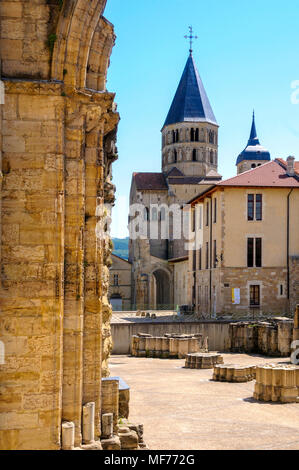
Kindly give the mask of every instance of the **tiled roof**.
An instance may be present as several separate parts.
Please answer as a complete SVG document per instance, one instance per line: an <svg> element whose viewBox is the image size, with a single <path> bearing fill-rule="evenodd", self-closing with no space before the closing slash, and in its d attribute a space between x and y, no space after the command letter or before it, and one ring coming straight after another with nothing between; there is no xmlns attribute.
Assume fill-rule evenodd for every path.
<svg viewBox="0 0 299 470"><path fill-rule="evenodd" d="M299 187L299 178L297 177L288 176L286 173L286 169L280 164L278 160L273 160L275 161L268 162L260 166L253 169L247 171L236 176L226 180L218 183L216 186L243 186L278 187Z"/></svg>
<svg viewBox="0 0 299 470"><path fill-rule="evenodd" d="M133 178L135 181L137 190L168 190L168 187L164 176L163 173L135 173L133 174Z"/></svg>
<svg viewBox="0 0 299 470"><path fill-rule="evenodd" d="M185 177L180 177L168 178L168 183L172 185L184 185L188 184L193 185L199 184L203 179L202 177L197 177L187 176L183 176Z"/></svg>
<svg viewBox="0 0 299 470"><path fill-rule="evenodd" d="M173 176L171 177L181 177L185 175L178 169L179 168L174 167L168 172L167 177Z"/></svg>
<svg viewBox="0 0 299 470"><path fill-rule="evenodd" d="M164 125L165 126L172 124L186 122L209 122L216 125L218 125L201 79L196 67L192 54L191 53L188 59L180 82L170 109Z"/></svg>
<svg viewBox="0 0 299 470"><path fill-rule="evenodd" d="M294 168L296 173L299 175L299 161L295 161L294 164ZM287 162L284 160L280 158L275 159L280 163L286 168L287 168Z"/></svg>

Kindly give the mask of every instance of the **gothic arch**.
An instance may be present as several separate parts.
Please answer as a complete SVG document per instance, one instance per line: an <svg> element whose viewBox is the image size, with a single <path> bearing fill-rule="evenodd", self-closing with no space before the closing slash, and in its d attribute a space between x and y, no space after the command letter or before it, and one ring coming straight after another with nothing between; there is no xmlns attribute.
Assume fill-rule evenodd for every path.
<svg viewBox="0 0 299 470"><path fill-rule="evenodd" d="M51 78L54 80L64 81L66 85L70 85L80 89L86 87L87 69L91 50L95 47L99 58L97 59L95 68L98 73L106 75L103 65L107 66L108 59L105 60L107 52L108 43L105 40L105 33L101 40L97 40L97 45L93 42L96 30L99 34L105 25L111 31L106 35L110 36L111 48L114 40L113 29L112 25L101 17L106 4L106 0L70 0L63 4L58 23L55 42L52 59ZM103 80L100 76L96 87L103 86Z"/></svg>

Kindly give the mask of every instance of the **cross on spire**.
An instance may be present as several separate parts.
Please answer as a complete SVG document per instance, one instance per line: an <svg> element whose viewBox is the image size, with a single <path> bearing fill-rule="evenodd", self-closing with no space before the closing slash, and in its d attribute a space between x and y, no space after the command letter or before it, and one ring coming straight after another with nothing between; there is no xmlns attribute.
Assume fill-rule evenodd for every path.
<svg viewBox="0 0 299 470"><path fill-rule="evenodd" d="M192 47L193 45L193 39L198 39L198 36L194 36L193 34L193 30L192 26L189 26L189 31L190 35L189 36L187 35L183 36L186 37L184 38L190 40L190 49L189 51L191 55L193 51Z"/></svg>

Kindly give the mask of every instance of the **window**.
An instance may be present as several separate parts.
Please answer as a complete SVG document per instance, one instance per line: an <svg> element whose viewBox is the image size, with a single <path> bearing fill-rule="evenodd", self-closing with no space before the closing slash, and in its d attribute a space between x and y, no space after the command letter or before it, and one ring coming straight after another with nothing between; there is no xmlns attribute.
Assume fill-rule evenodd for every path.
<svg viewBox="0 0 299 470"><path fill-rule="evenodd" d="M177 152L178 151L174 150L174 163L177 163Z"/></svg>
<svg viewBox="0 0 299 470"><path fill-rule="evenodd" d="M254 219L254 196L253 194L249 194L248 197L248 221L253 221Z"/></svg>
<svg viewBox="0 0 299 470"><path fill-rule="evenodd" d="M214 223L218 222L217 221L217 200L215 197L214 202Z"/></svg>
<svg viewBox="0 0 299 470"><path fill-rule="evenodd" d="M202 268L202 248L200 248L198 252L199 256L198 254L199 257L198 264L198 269L201 270Z"/></svg>
<svg viewBox="0 0 299 470"><path fill-rule="evenodd" d="M197 128L195 132L195 141L198 142L199 140L199 129Z"/></svg>
<svg viewBox="0 0 299 470"><path fill-rule="evenodd" d="M119 284L119 276L118 274L114 274L113 279L113 284L114 286L118 286Z"/></svg>
<svg viewBox="0 0 299 470"><path fill-rule="evenodd" d="M196 149L194 149L192 155L192 161L195 162L197 161L197 153Z"/></svg>
<svg viewBox="0 0 299 470"><path fill-rule="evenodd" d="M260 286L258 285L251 285L250 288L250 307L259 307L260 305Z"/></svg>
<svg viewBox="0 0 299 470"><path fill-rule="evenodd" d="M206 269L209 269L209 244L210 243L206 242Z"/></svg>
<svg viewBox="0 0 299 470"><path fill-rule="evenodd" d="M175 131L172 131L172 140L174 144L176 140L176 136Z"/></svg>
<svg viewBox="0 0 299 470"><path fill-rule="evenodd" d="M158 219L158 212L156 207L153 207L152 210L152 221L157 221Z"/></svg>
<svg viewBox="0 0 299 470"><path fill-rule="evenodd" d="M150 209L146 208L144 210L144 219L145 221L149 221L149 210Z"/></svg>
<svg viewBox="0 0 299 470"><path fill-rule="evenodd" d="M282 285L280 285L280 296L283 296L284 294L284 286Z"/></svg>
<svg viewBox="0 0 299 470"><path fill-rule="evenodd" d="M217 243L215 239L214 242L214 248L213 267L216 268L217 268Z"/></svg>
<svg viewBox="0 0 299 470"><path fill-rule="evenodd" d="M175 133L175 138L176 142L179 142L179 132L177 129Z"/></svg>
<svg viewBox="0 0 299 470"><path fill-rule="evenodd" d="M263 200L262 198L262 194L255 194L257 195L252 194L248 194L247 210L248 216L248 221L252 221L256 220L257 221L261 221L262 219L262 204Z"/></svg>
<svg viewBox="0 0 299 470"><path fill-rule="evenodd" d="M194 128L191 128L191 142L194 142L195 140L195 133Z"/></svg>
<svg viewBox="0 0 299 470"><path fill-rule="evenodd" d="M192 232L195 232L196 226L196 210L194 207L192 210Z"/></svg>
<svg viewBox="0 0 299 470"><path fill-rule="evenodd" d="M248 238L247 241L247 266L250 267L262 267L262 239L260 238Z"/></svg>
<svg viewBox="0 0 299 470"><path fill-rule="evenodd" d="M210 163L213 164L214 162L214 156L213 151L210 151Z"/></svg>
<svg viewBox="0 0 299 470"><path fill-rule="evenodd" d="M256 197L256 219L257 221L261 221L262 219L262 196L261 194L257 194Z"/></svg>
<svg viewBox="0 0 299 470"><path fill-rule="evenodd" d="M255 241L255 263L256 267L261 267L262 265L262 239L260 238L256 238Z"/></svg>

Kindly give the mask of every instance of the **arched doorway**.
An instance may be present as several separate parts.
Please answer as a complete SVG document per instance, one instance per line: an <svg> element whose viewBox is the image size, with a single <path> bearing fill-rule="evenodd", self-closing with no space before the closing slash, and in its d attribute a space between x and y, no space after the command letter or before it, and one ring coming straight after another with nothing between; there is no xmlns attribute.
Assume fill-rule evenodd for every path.
<svg viewBox="0 0 299 470"><path fill-rule="evenodd" d="M112 294L110 300L110 301L112 308L113 311L122 311L123 309L123 302L122 298L120 294Z"/></svg>
<svg viewBox="0 0 299 470"><path fill-rule="evenodd" d="M154 285L155 295L155 302L157 310L167 310L171 308L171 291L170 278L169 274L165 271L161 269L157 269L157 270L153 272Z"/></svg>

